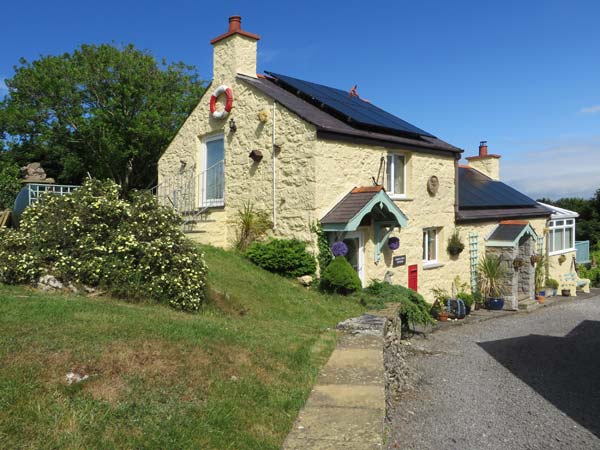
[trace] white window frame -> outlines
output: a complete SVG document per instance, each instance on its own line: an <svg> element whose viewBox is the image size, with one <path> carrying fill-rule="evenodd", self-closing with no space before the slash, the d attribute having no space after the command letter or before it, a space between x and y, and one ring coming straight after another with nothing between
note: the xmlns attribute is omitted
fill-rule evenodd
<svg viewBox="0 0 600 450"><path fill-rule="evenodd" d="M401 199L406 198L406 192L407 158L406 154L395 152L388 152L386 158L386 171L385 175L386 189L387 194L393 199ZM396 172L396 158L400 156L403 160L403 193L398 193L394 192L394 183ZM388 184L388 171L390 171L390 178L392 182L390 187ZM391 158L392 164L389 164Z"/></svg>
<svg viewBox="0 0 600 450"><path fill-rule="evenodd" d="M225 142L224 133L220 133L218 134L209 136L202 139L202 174L203 174L201 182L203 185L198 187L202 190L201 203L200 207L223 207L225 204L225 173L224 158L223 161L223 194L221 199L206 199L207 187L207 171L210 167L207 167L208 161L208 148L207 144L214 141L221 140L223 141L224 151L225 154Z"/></svg>
<svg viewBox="0 0 600 450"><path fill-rule="evenodd" d="M554 219L549 222L548 227L548 235L549 255L552 256L561 254L571 252L576 250L575 246L576 238L575 234L576 228L575 218L567 218L565 219ZM561 249L555 251L554 247L555 239L554 241L555 230L562 230L563 240L563 244ZM567 247L565 242L567 233L566 232L567 228L572 230L572 247ZM557 224L561 222L563 224Z"/></svg>
<svg viewBox="0 0 600 450"><path fill-rule="evenodd" d="M436 227L423 228L423 237L422 248L424 256L423 261L422 260L424 266L431 265L437 265L439 256L439 242L440 228ZM430 259L426 259L429 253L429 242L428 235L426 239L426 234L431 232L435 232L435 259L431 260Z"/></svg>

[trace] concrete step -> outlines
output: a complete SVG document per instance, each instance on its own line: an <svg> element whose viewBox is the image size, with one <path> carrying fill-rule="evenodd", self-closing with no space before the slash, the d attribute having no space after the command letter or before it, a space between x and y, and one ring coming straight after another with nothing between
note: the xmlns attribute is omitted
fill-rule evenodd
<svg viewBox="0 0 600 450"><path fill-rule="evenodd" d="M519 310L531 311L536 309L540 307L540 303L536 300L528 299L529 300L520 301L518 305Z"/></svg>

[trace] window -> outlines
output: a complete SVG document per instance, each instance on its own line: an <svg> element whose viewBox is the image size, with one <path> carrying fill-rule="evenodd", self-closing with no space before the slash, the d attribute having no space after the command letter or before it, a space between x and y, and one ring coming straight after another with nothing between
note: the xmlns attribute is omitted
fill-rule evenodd
<svg viewBox="0 0 600 450"><path fill-rule="evenodd" d="M575 219L565 219L563 220L554 220L549 222L549 246L550 253L555 253L575 250Z"/></svg>
<svg viewBox="0 0 600 450"><path fill-rule="evenodd" d="M401 197L405 195L405 156L400 154L389 154L387 157L386 184L386 192L392 196Z"/></svg>
<svg viewBox="0 0 600 450"><path fill-rule="evenodd" d="M433 263L437 262L437 250L438 233L438 229L435 228L423 229L423 263Z"/></svg>
<svg viewBox="0 0 600 450"><path fill-rule="evenodd" d="M213 137L209 138L204 141L204 148L205 152L204 159L204 169L201 175L202 176L201 185L203 190L202 201L202 206L224 206L224 140L222 135Z"/></svg>

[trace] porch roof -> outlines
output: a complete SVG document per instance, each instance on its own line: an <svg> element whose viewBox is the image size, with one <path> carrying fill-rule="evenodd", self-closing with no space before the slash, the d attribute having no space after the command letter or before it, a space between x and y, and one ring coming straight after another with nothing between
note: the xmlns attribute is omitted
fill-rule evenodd
<svg viewBox="0 0 600 450"><path fill-rule="evenodd" d="M365 216L370 213L374 213L376 216L375 220L382 222L392 222L394 226L398 225L404 227L407 223L407 217L395 204L386 193L382 186L371 186L367 187L355 187L322 218L321 221L324 231L352 231L356 230Z"/></svg>
<svg viewBox="0 0 600 450"><path fill-rule="evenodd" d="M524 221L506 220L508 221L503 221L494 228L486 240L486 246L509 247L516 246L523 235L528 234L532 236L537 241L537 235L528 221Z"/></svg>

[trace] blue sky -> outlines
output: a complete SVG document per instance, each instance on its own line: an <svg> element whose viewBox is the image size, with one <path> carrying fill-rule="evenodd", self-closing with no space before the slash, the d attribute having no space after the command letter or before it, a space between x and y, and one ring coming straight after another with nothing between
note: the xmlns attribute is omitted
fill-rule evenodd
<svg viewBox="0 0 600 450"><path fill-rule="evenodd" d="M600 184L600 1L423 1L319 1L275 2L222 0L218 2L190 1L80 1L12 1L3 5L0 32L0 79L11 77L20 56L32 60L40 55L66 53L82 43L132 43L160 58L196 65L203 78L210 79L212 71L212 49L208 41L226 30L229 15L243 15L243 29L259 34L259 71L270 70L345 89L358 84L360 96L472 154L481 140L488 139L490 152L502 154L502 178L533 196L591 195ZM0 95L7 91L0 80Z"/></svg>

